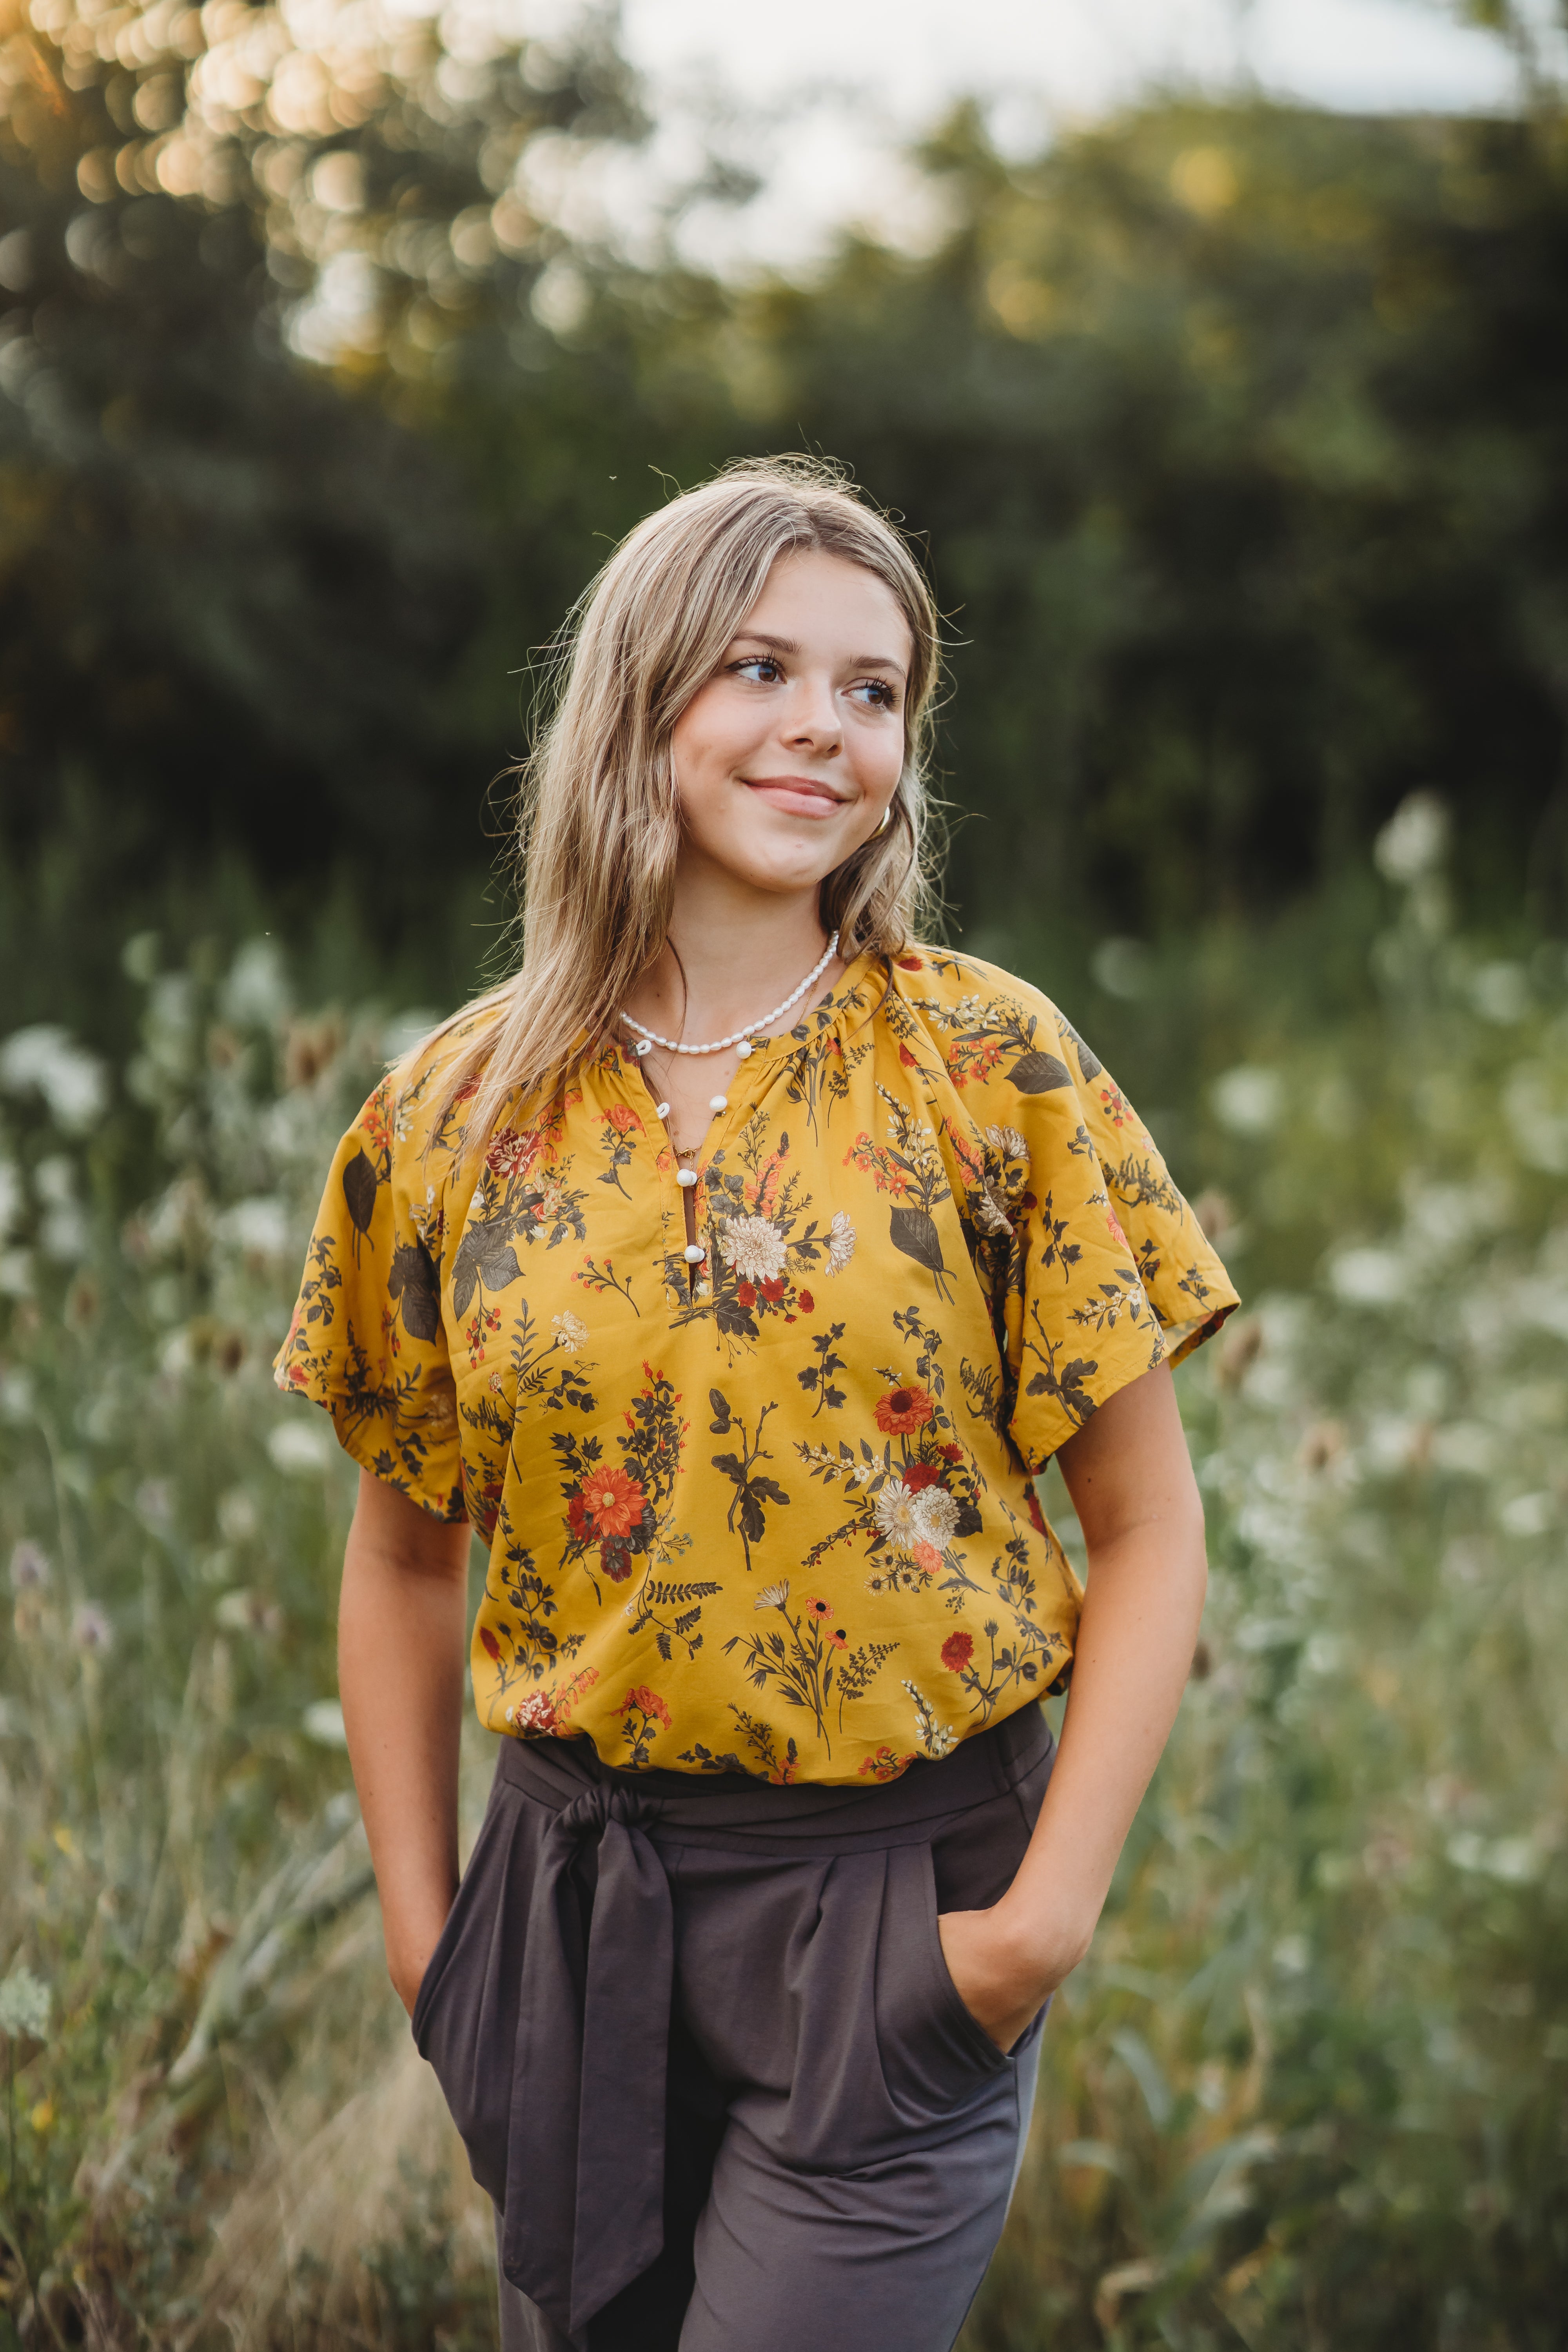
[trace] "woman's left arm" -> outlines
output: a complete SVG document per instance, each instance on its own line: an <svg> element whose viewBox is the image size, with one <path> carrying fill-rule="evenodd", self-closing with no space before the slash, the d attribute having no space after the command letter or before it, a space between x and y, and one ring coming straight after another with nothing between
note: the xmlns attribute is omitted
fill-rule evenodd
<svg viewBox="0 0 1568 2352"><path fill-rule="evenodd" d="M1031 1843L1007 1893L987 1910L944 1913L938 1923L948 1967L963 2000L1001 2047L1009 2049L1089 1948L1124 1840L1170 1733L1191 1664L1206 1586L1204 1520L1168 1366L1161 1365L1112 1395L1058 1453L1059 1465L1085 1538L1089 1574L1060 1747Z"/></svg>

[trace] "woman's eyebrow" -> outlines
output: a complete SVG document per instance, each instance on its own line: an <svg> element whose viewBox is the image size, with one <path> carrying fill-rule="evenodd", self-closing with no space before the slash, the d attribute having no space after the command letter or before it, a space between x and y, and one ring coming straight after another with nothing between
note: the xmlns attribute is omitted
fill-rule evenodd
<svg viewBox="0 0 1568 2352"><path fill-rule="evenodd" d="M732 645L747 642L762 646L773 652L793 657L798 656L802 649L798 641L766 633L744 629L738 632L731 641ZM855 656L847 667L857 669L879 669L892 673L902 679L906 667L892 656L872 654Z"/></svg>

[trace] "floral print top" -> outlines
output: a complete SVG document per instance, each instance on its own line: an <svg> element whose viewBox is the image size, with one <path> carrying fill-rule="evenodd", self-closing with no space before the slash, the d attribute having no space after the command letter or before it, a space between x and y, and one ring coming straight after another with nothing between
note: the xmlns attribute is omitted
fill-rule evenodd
<svg viewBox="0 0 1568 2352"><path fill-rule="evenodd" d="M1237 1297L1132 1108L1068 1023L1034 989L974 959L922 948L893 961L862 954L827 1001L742 1061L712 1129L694 1201L705 1260L690 1266L677 1164L635 1056L610 1044L562 1092L518 1103L478 1162L463 1152L462 1101L443 1116L448 1037L378 1087L334 1159L277 1381L327 1406L352 1456L440 1518L469 1517L491 1550L471 1652L478 1709L487 1727L523 1737L587 1735L607 1764L830 1782L891 1778L1058 1685L1071 1656L1081 1590L1035 1497L1032 1477L1113 1391L1213 1333Z"/></svg>

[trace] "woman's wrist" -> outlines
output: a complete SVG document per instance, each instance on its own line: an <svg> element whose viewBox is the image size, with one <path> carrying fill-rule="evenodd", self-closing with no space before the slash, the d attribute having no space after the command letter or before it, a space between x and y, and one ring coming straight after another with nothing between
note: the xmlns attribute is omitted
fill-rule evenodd
<svg viewBox="0 0 1568 2352"><path fill-rule="evenodd" d="M1069 1899L1060 1902L1031 1896L1014 1888L997 1901L990 1916L1010 1969L1020 1982L1041 1985L1043 1995L1052 1990L1078 1966L1089 1949L1100 1906Z"/></svg>

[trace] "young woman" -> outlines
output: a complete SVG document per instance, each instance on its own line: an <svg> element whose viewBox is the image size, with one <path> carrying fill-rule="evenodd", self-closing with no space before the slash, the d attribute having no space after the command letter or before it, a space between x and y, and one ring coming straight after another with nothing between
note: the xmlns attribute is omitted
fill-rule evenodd
<svg viewBox="0 0 1568 2352"><path fill-rule="evenodd" d="M351 1754L383 1902L389 1969L498 2213L503 2346L667 2352L947 2352L1000 2233L1027 2127L1044 2005L1084 1953L1187 1675L1205 1585L1203 1527L1170 1366L1218 1326L1237 1297L1131 1108L1070 1025L1023 982L921 940L922 775L939 643L930 593L900 536L824 468L796 460L736 467L645 520L583 600L558 699L528 772L523 958L515 977L439 1031L372 1096L332 1167L278 1380L326 1405L363 1474L341 1594L341 1685ZM480 1719L501 1737L492 1801L459 1887L455 1811L470 1531L490 1557L469 1655ZM1086 1596L1038 1508L1033 1480L1058 1461L1089 1549ZM1073 1676L1058 1754L1037 1702Z"/></svg>

